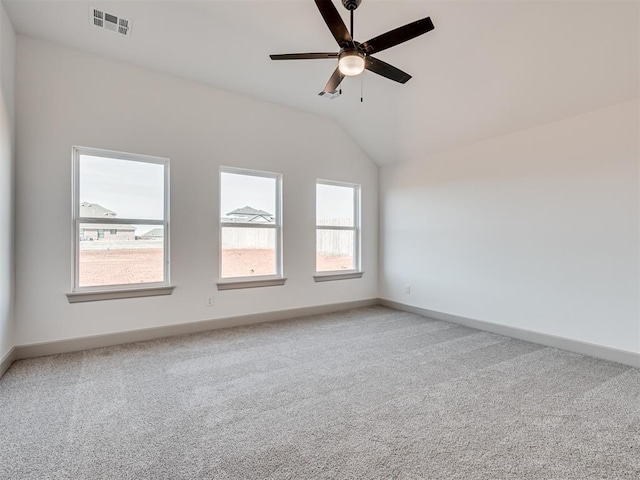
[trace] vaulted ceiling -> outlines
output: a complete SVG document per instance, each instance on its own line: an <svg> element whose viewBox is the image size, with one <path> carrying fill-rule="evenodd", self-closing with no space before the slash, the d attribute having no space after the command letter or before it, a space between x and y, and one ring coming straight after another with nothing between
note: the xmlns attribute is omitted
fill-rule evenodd
<svg viewBox="0 0 640 480"><path fill-rule="evenodd" d="M640 4L633 1L438 1L364 0L355 14L355 39L362 41L425 16L430 16L436 30L376 55L414 76L405 86L370 73L344 80L342 97L332 100L318 96L335 67L335 60L271 62L269 53L336 51L336 44L312 0L268 1L55 1L3 0L17 32L114 59L125 61L246 95L334 118L377 164L428 158L430 153L560 119L638 97L640 46L639 26ZM133 20L131 36L127 38L89 25L89 5ZM334 1L348 26L348 12Z"/></svg>

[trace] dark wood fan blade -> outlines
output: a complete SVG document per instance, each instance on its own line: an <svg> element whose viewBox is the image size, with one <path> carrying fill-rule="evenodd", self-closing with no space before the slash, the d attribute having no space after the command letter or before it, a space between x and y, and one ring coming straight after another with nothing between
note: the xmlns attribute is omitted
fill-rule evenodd
<svg viewBox="0 0 640 480"><path fill-rule="evenodd" d="M344 76L337 67L333 73L323 90L319 95L327 94L328 93L332 93L336 91L339 85L344 78Z"/></svg>
<svg viewBox="0 0 640 480"><path fill-rule="evenodd" d="M338 53L325 52L327 53L306 53L284 54L273 54L269 56L273 60L293 60L316 59L334 59L338 57Z"/></svg>
<svg viewBox="0 0 640 480"><path fill-rule="evenodd" d="M408 73L404 72L393 66L373 57L367 56L365 59L365 68L370 71L392 80L403 84L412 78Z"/></svg>
<svg viewBox="0 0 640 480"><path fill-rule="evenodd" d="M339 13L331 0L314 0L324 20L340 47L346 47L352 45L353 40Z"/></svg>
<svg viewBox="0 0 640 480"><path fill-rule="evenodd" d="M387 32L363 43L362 46L368 55L374 54L417 37L434 29L434 26L429 16L427 17Z"/></svg>

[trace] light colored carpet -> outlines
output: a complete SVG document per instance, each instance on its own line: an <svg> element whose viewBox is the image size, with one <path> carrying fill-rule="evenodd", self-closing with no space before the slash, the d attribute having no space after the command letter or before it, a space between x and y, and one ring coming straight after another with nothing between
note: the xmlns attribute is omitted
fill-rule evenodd
<svg viewBox="0 0 640 480"><path fill-rule="evenodd" d="M640 370L384 308L372 307L350 311L16 362L0 382L0 479L359 479L640 479Z"/></svg>

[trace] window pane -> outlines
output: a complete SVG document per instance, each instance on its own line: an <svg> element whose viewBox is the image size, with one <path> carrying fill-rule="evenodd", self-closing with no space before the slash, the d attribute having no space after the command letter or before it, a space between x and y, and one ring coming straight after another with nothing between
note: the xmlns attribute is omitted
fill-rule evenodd
<svg viewBox="0 0 640 480"><path fill-rule="evenodd" d="M316 203L317 217L317 225L340 226L354 226L354 197L355 189L351 187L328 185L318 183L317 186L317 199Z"/></svg>
<svg viewBox="0 0 640 480"><path fill-rule="evenodd" d="M277 180L273 178L221 172L221 222L275 224L277 185Z"/></svg>
<svg viewBox="0 0 640 480"><path fill-rule="evenodd" d="M159 164L100 157L81 154L79 158L79 196L80 206L79 213L80 217L99 218L130 218L160 220L164 219L164 165Z"/></svg>
<svg viewBox="0 0 640 480"><path fill-rule="evenodd" d="M318 272L327 271L335 271L355 269L354 258L354 232L349 230L317 230L316 269Z"/></svg>
<svg viewBox="0 0 640 480"><path fill-rule="evenodd" d="M78 287L87 287L137 284L148 282L164 282L164 228L155 226L113 225L80 224L79 251L79 272Z"/></svg>
<svg viewBox="0 0 640 480"><path fill-rule="evenodd" d="M222 227L221 264L222 278L272 275L277 275L276 260L276 228L244 228Z"/></svg>

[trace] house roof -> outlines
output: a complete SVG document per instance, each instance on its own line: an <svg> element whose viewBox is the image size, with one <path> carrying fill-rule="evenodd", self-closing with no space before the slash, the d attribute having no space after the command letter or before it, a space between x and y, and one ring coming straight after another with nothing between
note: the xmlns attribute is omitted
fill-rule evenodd
<svg viewBox="0 0 640 480"><path fill-rule="evenodd" d="M366 1L354 12L356 41L363 42L399 26L430 15L436 28L431 32L375 55L414 77L404 86L368 71L362 76L346 78L341 85L344 95L332 101L317 96L335 67L335 59L297 62L272 62L267 55L277 53L338 51L337 46L313 1L265 2L210 1L206 2L164 2L161 8L149 8L150 2L107 2L110 13L134 20L133 35L125 41L87 25L88 2L3 0L16 32L79 50L138 65L219 88L329 117L379 165L410 160L429 162L430 154L559 120L638 97L639 73L639 2L527 1L428 2L423 0L393 1ZM339 0L332 1L347 26L350 16ZM360 92L364 90L364 102L360 102ZM222 44L225 48L207 47Z"/></svg>
<svg viewBox="0 0 640 480"><path fill-rule="evenodd" d="M114 218L118 215L113 211L108 209L97 203L81 202L80 207L80 217L95 218ZM82 224L81 228L85 230L95 230L99 229L106 230L112 230L114 229L119 230L134 231L136 227L130 224L98 224L93 223L89 224Z"/></svg>
<svg viewBox="0 0 640 480"><path fill-rule="evenodd" d="M106 217L115 217L118 215L116 213L96 203L82 202L80 205L80 217L89 217L93 218Z"/></svg>
<svg viewBox="0 0 640 480"><path fill-rule="evenodd" d="M255 209L249 206L247 206L240 208L236 209L226 214L230 216L235 215L241 216L239 215L246 216L262 216L271 217L274 215L262 210Z"/></svg>
<svg viewBox="0 0 640 480"><path fill-rule="evenodd" d="M165 236L164 235L164 229L162 228L154 228L139 236L142 237L152 237L156 238Z"/></svg>

